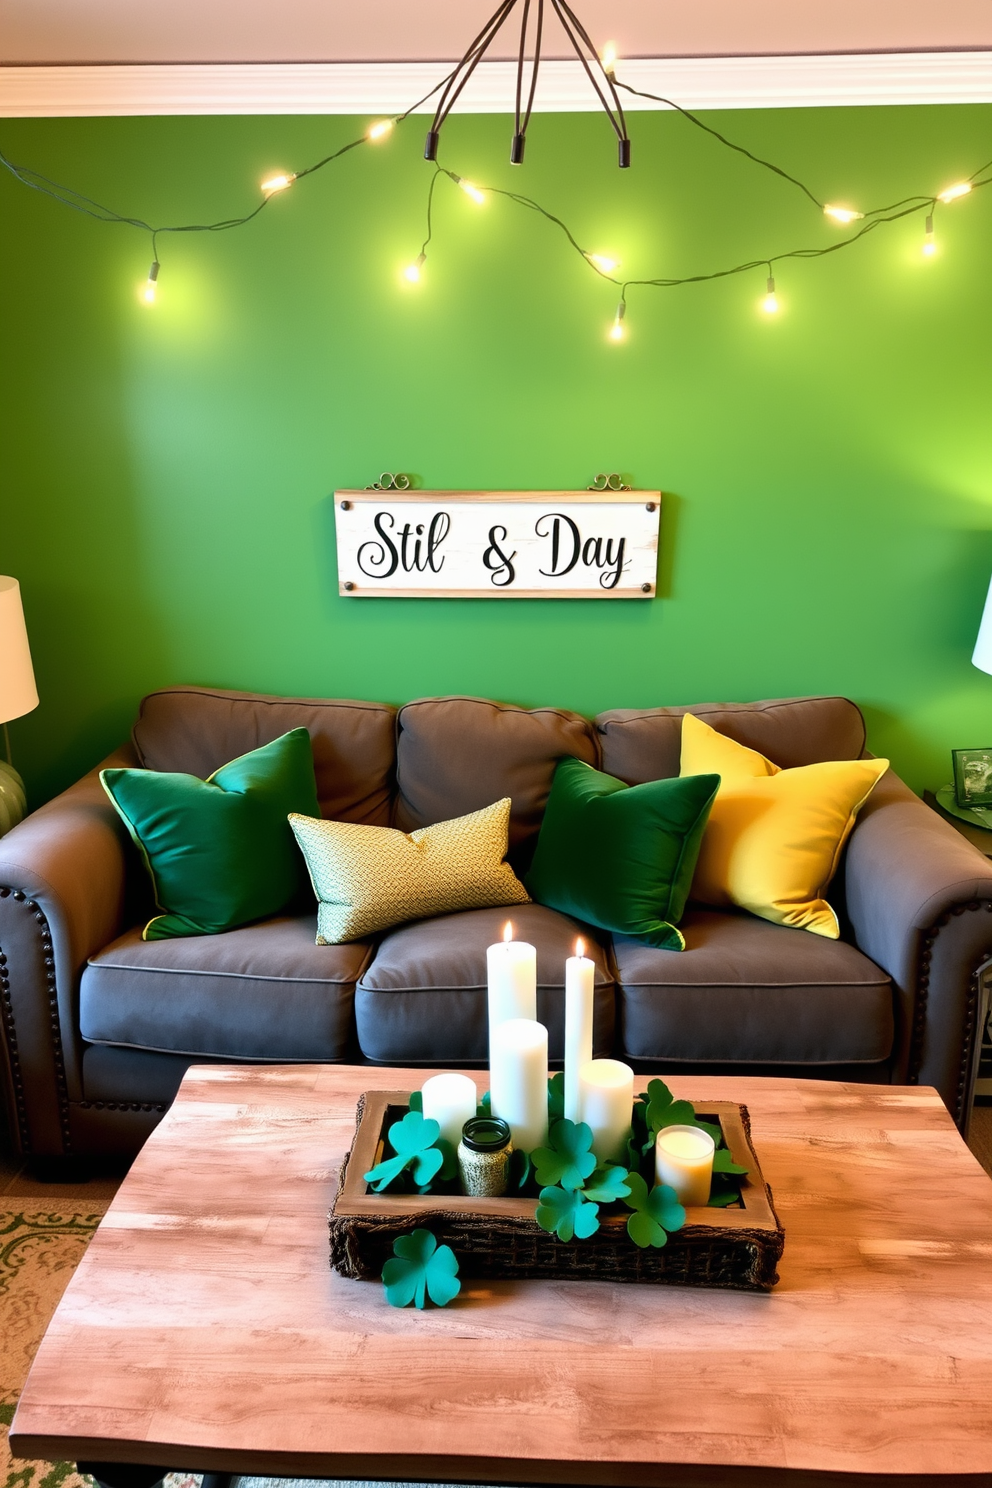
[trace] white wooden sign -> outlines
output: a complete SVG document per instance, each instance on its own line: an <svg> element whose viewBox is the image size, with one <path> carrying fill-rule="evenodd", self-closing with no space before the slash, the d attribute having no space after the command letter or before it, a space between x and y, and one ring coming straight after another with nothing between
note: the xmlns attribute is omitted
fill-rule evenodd
<svg viewBox="0 0 992 1488"><path fill-rule="evenodd" d="M346 597L454 597L647 599L656 594L660 493L648 491L471 492L342 490L335 493L339 593Z"/></svg>

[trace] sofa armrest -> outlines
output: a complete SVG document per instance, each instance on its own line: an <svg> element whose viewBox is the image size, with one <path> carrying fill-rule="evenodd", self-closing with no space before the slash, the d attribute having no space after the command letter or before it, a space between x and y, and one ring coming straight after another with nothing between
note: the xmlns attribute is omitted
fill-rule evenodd
<svg viewBox="0 0 992 1488"><path fill-rule="evenodd" d="M891 976L897 995L898 1030L893 1079L936 1086L959 1126L965 1127L969 1116L975 1048L978 1037L979 969L992 952L992 863L910 791L891 770L880 781L861 814L848 846L845 873L846 907L858 947Z"/></svg>
<svg viewBox="0 0 992 1488"><path fill-rule="evenodd" d="M117 814L100 786L99 771L105 765L137 764L133 748L127 744L62 794L28 816L0 840L0 1060L10 1128L20 1151L40 1158L71 1155L70 1102L81 1099L77 1006L79 978L87 957L117 936L123 928L129 844Z"/></svg>

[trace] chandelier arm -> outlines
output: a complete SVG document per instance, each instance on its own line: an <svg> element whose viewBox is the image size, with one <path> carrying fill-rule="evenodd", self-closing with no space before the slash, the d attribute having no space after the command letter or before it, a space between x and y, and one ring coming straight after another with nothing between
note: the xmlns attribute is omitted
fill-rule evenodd
<svg viewBox="0 0 992 1488"><path fill-rule="evenodd" d="M501 4L466 51L447 84L437 106L431 132L437 134L478 64L516 5L517 0L502 0Z"/></svg>
<svg viewBox="0 0 992 1488"><path fill-rule="evenodd" d="M626 139L626 125L619 124L610 103L584 53L579 39L570 24L571 14L563 0L551 0L564 31L583 67L587 78L592 85L617 138L622 144Z"/></svg>
<svg viewBox="0 0 992 1488"><path fill-rule="evenodd" d="M523 0L523 9L521 22L517 66L515 102L515 135L519 136L521 132L521 112L523 81L523 75L526 51L526 38L531 0Z"/></svg>
<svg viewBox="0 0 992 1488"><path fill-rule="evenodd" d="M534 103L538 73L541 56L544 8L544 0L538 0L536 27L534 62L526 110L524 117L522 132L526 133L530 120Z"/></svg>
<svg viewBox="0 0 992 1488"><path fill-rule="evenodd" d="M580 21L565 0L551 0L565 31L611 122L620 142L628 140L625 115L613 80L603 67L594 44ZM578 38L585 44L609 90L612 105L605 94L599 80L583 51Z"/></svg>

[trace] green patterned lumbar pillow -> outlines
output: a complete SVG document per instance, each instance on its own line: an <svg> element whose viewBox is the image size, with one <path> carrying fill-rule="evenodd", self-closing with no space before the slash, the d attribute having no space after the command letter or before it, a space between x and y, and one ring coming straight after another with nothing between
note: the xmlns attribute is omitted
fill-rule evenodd
<svg viewBox="0 0 992 1488"><path fill-rule="evenodd" d="M506 798L479 811L406 834L398 830L291 815L290 824L303 853L319 901L317 944L340 944L403 922L461 910L530 902L527 892L505 860L511 800Z"/></svg>
<svg viewBox="0 0 992 1488"><path fill-rule="evenodd" d="M659 948L683 950L685 942L676 926L683 913L708 816L721 780L716 774L659 780L632 787L571 757L558 764L531 868L525 883L537 901L608 931L639 937Z"/></svg>
<svg viewBox="0 0 992 1488"><path fill-rule="evenodd" d="M101 782L138 847L152 879L158 913L143 929L144 940L219 933L281 911L305 884L287 818L291 812L319 813L312 752L308 730L299 728L223 766L205 781L190 775L124 768L102 770Z"/></svg>

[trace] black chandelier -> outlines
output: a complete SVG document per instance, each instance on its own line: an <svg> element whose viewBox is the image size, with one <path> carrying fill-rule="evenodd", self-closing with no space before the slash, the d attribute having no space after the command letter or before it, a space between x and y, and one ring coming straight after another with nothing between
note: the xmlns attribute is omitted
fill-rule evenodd
<svg viewBox="0 0 992 1488"><path fill-rule="evenodd" d="M630 145L625 118L616 88L611 65L604 65L587 32L566 0L549 0L597 95L617 137L619 166L626 169L630 164ZM457 99L495 38L518 4L518 0L503 1L470 45L444 86L426 142L424 154L427 160L436 162L440 130ZM540 62L545 0L535 0L534 42L529 87L524 105L526 55L532 0L523 0L517 65L515 123L510 159L515 165L523 162L527 129L532 111Z"/></svg>

